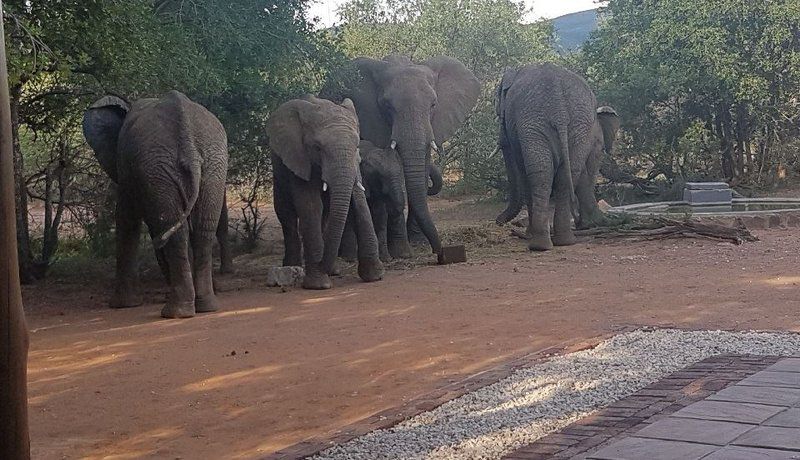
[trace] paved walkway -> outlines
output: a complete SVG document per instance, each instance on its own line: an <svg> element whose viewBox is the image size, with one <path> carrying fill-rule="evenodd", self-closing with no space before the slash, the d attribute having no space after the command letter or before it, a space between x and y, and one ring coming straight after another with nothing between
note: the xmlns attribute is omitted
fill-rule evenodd
<svg viewBox="0 0 800 460"><path fill-rule="evenodd" d="M642 459L655 460L665 459L702 460L800 459L800 358L787 358L707 398L678 411L671 415L644 428L627 438L619 441L583 458L602 460Z"/></svg>

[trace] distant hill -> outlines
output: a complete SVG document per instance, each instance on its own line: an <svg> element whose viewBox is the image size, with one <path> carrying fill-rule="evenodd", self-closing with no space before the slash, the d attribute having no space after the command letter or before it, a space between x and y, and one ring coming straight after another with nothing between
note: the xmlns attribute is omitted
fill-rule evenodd
<svg viewBox="0 0 800 460"><path fill-rule="evenodd" d="M590 10L579 12L566 15L553 19L556 37L556 45L562 50L573 50L582 46L588 40L590 33L597 29L598 15L597 10Z"/></svg>

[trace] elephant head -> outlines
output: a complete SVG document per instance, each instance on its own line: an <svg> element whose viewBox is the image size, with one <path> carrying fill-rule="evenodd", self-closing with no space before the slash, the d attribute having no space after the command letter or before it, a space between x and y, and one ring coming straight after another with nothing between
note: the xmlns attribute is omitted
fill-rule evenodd
<svg viewBox="0 0 800 460"><path fill-rule="evenodd" d="M476 103L480 92L480 85L474 74L456 59L443 56L432 58L420 64L412 63L408 58L401 56L389 56L380 61L362 57L352 62L358 75L354 82L345 84L344 95L352 98L357 111L361 129L361 137L379 147L396 149L402 158L410 213L419 224L435 253L441 253L441 243L427 205L429 166L432 149L434 151L455 133Z"/></svg>
<svg viewBox="0 0 800 460"><path fill-rule="evenodd" d="M305 181L321 181L321 192L326 189L330 194L330 210L324 233L324 244L325 250L321 267L328 273L332 272L355 188L364 190L360 180L358 151L359 137L359 127L355 109L351 100L346 99L340 104L312 97L290 101L280 106L271 116L266 125L270 148L295 176ZM362 207L366 210L366 202L362 192L359 198L365 200ZM377 253L377 244L373 253Z"/></svg>
<svg viewBox="0 0 800 460"><path fill-rule="evenodd" d="M117 145L119 134L130 108L130 104L117 96L105 96L93 104L84 114L83 125L84 136L94 153L103 169L114 182L118 182L117 157Z"/></svg>
<svg viewBox="0 0 800 460"><path fill-rule="evenodd" d="M405 182L401 158L397 152L391 149L382 149L377 147L369 141L362 140L359 145L361 161L360 165L362 176L367 184L367 197L370 198L370 193L377 193L389 198L393 204L402 211L405 207L406 197Z"/></svg>
<svg viewBox="0 0 800 460"><path fill-rule="evenodd" d="M603 134L604 148L606 155L611 156L613 152L614 144L616 140L618 132L620 128L620 120L616 111L611 106L604 106L597 109L597 119Z"/></svg>

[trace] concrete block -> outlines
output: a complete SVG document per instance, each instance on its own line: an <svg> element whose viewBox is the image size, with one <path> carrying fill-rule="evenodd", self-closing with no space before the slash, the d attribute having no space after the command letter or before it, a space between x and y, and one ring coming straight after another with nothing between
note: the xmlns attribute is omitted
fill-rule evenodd
<svg viewBox="0 0 800 460"><path fill-rule="evenodd" d="M465 246L463 245L457 245L453 246L442 247L442 252L438 258L438 263L441 265L467 262Z"/></svg>
<svg viewBox="0 0 800 460"><path fill-rule="evenodd" d="M686 188L684 191L684 195L683 199L691 205L717 203L726 203L728 204L732 202L732 193L730 189L693 190L693 189Z"/></svg>
<svg viewBox="0 0 800 460"><path fill-rule="evenodd" d="M300 286L305 275L303 267L294 266L282 267L270 267L267 271L267 287L289 287Z"/></svg>

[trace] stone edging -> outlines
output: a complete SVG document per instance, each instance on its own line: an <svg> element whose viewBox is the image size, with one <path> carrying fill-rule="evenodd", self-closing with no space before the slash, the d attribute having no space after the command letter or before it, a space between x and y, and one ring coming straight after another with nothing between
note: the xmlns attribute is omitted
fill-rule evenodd
<svg viewBox="0 0 800 460"><path fill-rule="evenodd" d="M780 357L768 356L721 355L706 359L672 374L623 399L613 403L597 412L510 454L503 458L512 460L568 459L583 456L637 432L645 426L663 418L693 403L701 400L764 369L778 361Z"/></svg>

